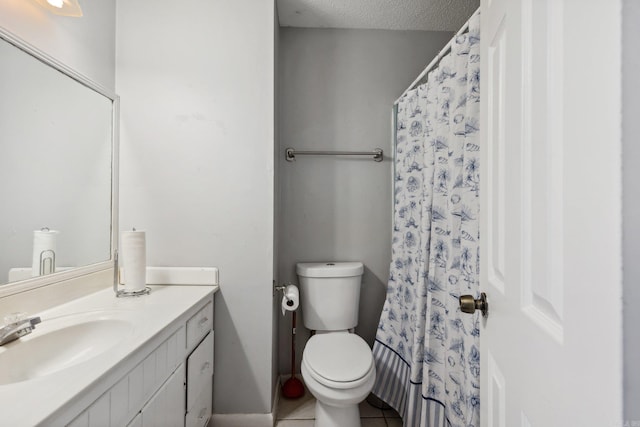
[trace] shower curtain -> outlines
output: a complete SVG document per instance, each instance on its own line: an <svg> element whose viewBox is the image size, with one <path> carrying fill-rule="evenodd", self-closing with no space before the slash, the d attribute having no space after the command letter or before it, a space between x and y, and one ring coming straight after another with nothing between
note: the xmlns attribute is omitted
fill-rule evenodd
<svg viewBox="0 0 640 427"><path fill-rule="evenodd" d="M386 299L379 324L373 351L378 375L373 393L396 409L403 418L404 426L437 427L463 427L479 426L479 315L460 313L458 297L463 294L478 295L479 251L479 67L479 12L470 19L468 32L455 37L451 50L429 74L426 83L408 92L397 104L394 217L392 244L392 259Z"/></svg>

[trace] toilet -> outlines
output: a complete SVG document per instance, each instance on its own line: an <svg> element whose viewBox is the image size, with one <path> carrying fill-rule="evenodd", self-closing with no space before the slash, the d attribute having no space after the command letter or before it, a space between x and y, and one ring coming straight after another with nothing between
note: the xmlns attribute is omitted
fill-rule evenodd
<svg viewBox="0 0 640 427"><path fill-rule="evenodd" d="M301 370L304 381L308 389L316 399L315 418L315 427L361 427L358 404L364 400L373 388L376 374L371 350L366 342L359 336L349 331L357 325L361 279L363 272L363 264L359 262L331 262L329 263L298 263L296 269L299 280L303 320L305 327L316 332L307 342L302 355Z"/></svg>

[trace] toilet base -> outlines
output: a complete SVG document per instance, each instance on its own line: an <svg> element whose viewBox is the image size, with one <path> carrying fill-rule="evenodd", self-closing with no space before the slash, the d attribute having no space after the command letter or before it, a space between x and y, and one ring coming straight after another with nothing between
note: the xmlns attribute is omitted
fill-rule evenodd
<svg viewBox="0 0 640 427"><path fill-rule="evenodd" d="M357 404L350 405L342 407L328 406L317 399L315 409L315 427L361 427L359 408Z"/></svg>

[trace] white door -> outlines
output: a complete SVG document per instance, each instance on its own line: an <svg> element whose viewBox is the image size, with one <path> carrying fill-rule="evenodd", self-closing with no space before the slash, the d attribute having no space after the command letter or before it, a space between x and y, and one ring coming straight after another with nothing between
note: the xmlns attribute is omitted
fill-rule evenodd
<svg viewBox="0 0 640 427"><path fill-rule="evenodd" d="M621 285L620 40L620 0L482 0L481 43L482 136L481 243L481 289L488 294L489 313L481 328L481 414L483 427L622 427Z"/></svg>

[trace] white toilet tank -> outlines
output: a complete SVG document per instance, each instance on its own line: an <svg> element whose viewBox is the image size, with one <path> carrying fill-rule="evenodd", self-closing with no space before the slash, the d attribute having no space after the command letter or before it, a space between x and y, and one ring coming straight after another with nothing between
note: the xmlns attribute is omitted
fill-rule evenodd
<svg viewBox="0 0 640 427"><path fill-rule="evenodd" d="M327 262L325 263L297 263L296 270L299 279L300 293L303 315L303 323L307 329L319 331L335 331L353 328L357 326L361 280L364 265L360 262Z"/></svg>

